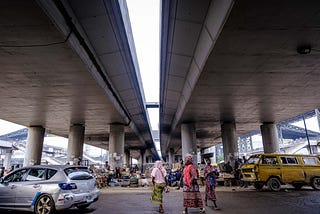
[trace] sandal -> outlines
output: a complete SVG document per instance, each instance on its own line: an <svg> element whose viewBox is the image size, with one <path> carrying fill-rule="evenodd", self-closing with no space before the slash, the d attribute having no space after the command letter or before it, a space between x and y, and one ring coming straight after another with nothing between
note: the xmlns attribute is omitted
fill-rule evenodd
<svg viewBox="0 0 320 214"><path fill-rule="evenodd" d="M163 209L159 208L159 213L164 213L164 212L163 208L161 208Z"/></svg>
<svg viewBox="0 0 320 214"><path fill-rule="evenodd" d="M200 208L200 213L205 213L205 208Z"/></svg>

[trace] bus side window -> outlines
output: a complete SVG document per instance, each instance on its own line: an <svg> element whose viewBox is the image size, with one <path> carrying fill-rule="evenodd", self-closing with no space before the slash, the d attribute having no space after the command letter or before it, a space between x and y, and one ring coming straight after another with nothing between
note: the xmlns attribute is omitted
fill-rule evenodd
<svg viewBox="0 0 320 214"><path fill-rule="evenodd" d="M272 164L278 164L278 162L276 158L273 158L272 160Z"/></svg>
<svg viewBox="0 0 320 214"><path fill-rule="evenodd" d="M264 157L262 157L262 164L267 164L266 158Z"/></svg>
<svg viewBox="0 0 320 214"><path fill-rule="evenodd" d="M281 157L281 160L282 164L287 164L287 159L285 157Z"/></svg>

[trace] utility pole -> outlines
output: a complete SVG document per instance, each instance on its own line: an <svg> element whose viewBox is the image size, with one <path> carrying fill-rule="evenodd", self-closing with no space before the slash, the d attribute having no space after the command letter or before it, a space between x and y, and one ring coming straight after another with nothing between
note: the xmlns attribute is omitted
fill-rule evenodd
<svg viewBox="0 0 320 214"><path fill-rule="evenodd" d="M312 152L310 142L308 133L305 120L304 113L302 116L304 124L306 136L307 138L309 150L309 153L312 154Z"/></svg>

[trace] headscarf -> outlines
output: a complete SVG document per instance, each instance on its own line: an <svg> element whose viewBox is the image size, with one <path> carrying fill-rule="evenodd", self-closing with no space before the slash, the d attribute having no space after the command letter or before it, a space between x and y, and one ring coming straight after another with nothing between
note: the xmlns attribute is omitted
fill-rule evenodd
<svg viewBox="0 0 320 214"><path fill-rule="evenodd" d="M193 156L190 154L186 154L185 159L185 165L193 164Z"/></svg>
<svg viewBox="0 0 320 214"><path fill-rule="evenodd" d="M154 165L154 167L159 169L162 173L162 174L165 178L166 174L166 171L163 166L163 164L161 160L157 160Z"/></svg>
<svg viewBox="0 0 320 214"><path fill-rule="evenodd" d="M184 178L187 186L191 187L191 172L190 174L191 169L193 166L193 158L191 154L186 154L185 158L185 162L186 168L184 170Z"/></svg>

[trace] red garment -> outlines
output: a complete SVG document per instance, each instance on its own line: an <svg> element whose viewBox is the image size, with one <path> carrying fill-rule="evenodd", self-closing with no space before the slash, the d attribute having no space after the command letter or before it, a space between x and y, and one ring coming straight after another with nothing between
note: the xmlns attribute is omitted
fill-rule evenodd
<svg viewBox="0 0 320 214"><path fill-rule="evenodd" d="M203 208L203 204L201 194L199 190L199 186L197 182L198 177L197 168L192 164L190 164L186 166L183 174L184 178L183 195L183 203L185 208L191 208L198 207Z"/></svg>
<svg viewBox="0 0 320 214"><path fill-rule="evenodd" d="M186 185L189 187L193 186L192 185L192 183L191 183L193 179L197 179L197 176L196 175L192 175L194 174L190 171L195 170L196 172L196 167L192 164L190 164L185 167L183 175L185 180L184 180Z"/></svg>

